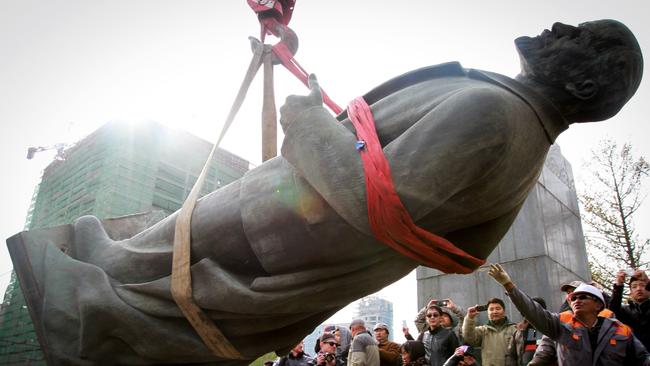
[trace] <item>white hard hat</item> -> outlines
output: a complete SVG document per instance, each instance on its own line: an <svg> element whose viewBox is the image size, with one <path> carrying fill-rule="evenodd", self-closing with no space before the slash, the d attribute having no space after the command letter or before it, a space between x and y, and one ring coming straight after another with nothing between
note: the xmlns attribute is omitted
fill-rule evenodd
<svg viewBox="0 0 650 366"><path fill-rule="evenodd" d="M583 283L582 283L574 290L572 294L585 293L589 294L595 297L600 300L603 305L605 305L605 303L603 295L601 291L595 287L594 286Z"/></svg>

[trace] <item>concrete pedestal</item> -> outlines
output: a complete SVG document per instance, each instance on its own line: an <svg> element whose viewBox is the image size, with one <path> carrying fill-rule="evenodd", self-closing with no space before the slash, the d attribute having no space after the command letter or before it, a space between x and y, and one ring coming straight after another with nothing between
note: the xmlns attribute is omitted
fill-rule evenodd
<svg viewBox="0 0 650 366"><path fill-rule="evenodd" d="M571 166L562 155L558 146L553 144L547 157L543 171L512 226L488 259L488 263L501 263L511 276L516 285L531 296L540 296L545 299L551 311L557 311L564 300L564 295L560 290L560 284L575 280L588 281L590 277L587 262L587 257ZM457 304L465 308L478 304L483 304L493 297L505 299L508 316L513 322L522 318L504 294L503 288L488 276L486 267L470 275L447 275L439 271L423 267L417 269L418 293L418 306L422 307L432 298L451 298ZM485 321L485 314L480 316Z"/></svg>

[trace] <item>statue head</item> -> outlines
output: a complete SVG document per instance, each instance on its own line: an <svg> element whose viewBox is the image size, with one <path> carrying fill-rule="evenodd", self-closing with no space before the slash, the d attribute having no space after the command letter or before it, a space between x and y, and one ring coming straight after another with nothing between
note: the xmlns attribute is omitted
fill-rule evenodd
<svg viewBox="0 0 650 366"><path fill-rule="evenodd" d="M556 104L570 122L586 122L603 120L611 117L617 113L636 91L641 81L643 68L643 57L636 38L628 28L620 22L612 20L601 20L583 23L576 27L556 22L550 30L546 30L536 37L519 37L515 41L521 60L521 72L517 79L535 88Z"/></svg>

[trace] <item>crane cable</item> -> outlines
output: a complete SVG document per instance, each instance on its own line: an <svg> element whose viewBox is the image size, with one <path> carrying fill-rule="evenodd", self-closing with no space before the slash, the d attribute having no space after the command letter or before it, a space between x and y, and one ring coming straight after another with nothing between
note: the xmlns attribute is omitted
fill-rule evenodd
<svg viewBox="0 0 650 366"><path fill-rule="evenodd" d="M297 48L297 39L294 32L287 26L295 0L274 2L268 1L264 3L286 5L289 10L279 16L269 16L268 13L259 14L262 42L251 39L254 53L243 81L218 138L209 154L200 174L178 213L176 218L174 236L171 281L171 291L172 297L185 317L211 352L219 358L244 360L249 358L241 354L224 335L214 322L200 307L194 300L192 292L191 263L191 224L192 214L204 183L209 166L222 140L233 121L243 102L254 77L262 64L266 64L265 70L269 69L271 50L281 63L308 87L307 73L292 56ZM274 103L267 105L266 96L270 93L272 99L272 73L269 80L265 75L265 99L263 123L268 124L266 113L275 119ZM262 43L267 31L281 38L281 42L272 47ZM327 97L331 109L338 115L343 110ZM248 0L249 4L256 1Z"/></svg>

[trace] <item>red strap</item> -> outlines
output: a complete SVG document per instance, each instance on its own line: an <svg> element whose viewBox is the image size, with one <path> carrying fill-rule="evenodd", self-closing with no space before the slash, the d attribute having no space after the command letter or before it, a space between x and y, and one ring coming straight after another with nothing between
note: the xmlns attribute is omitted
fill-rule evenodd
<svg viewBox="0 0 650 366"><path fill-rule="evenodd" d="M299 65L286 45L281 42L272 47L273 52L276 54L284 66L300 80L305 86L309 87L308 82L308 74L306 70ZM331 100L325 91L321 88L324 103L337 115L344 110Z"/></svg>
<svg viewBox="0 0 650 366"><path fill-rule="evenodd" d="M290 21L295 4L295 0L247 0L247 3L258 16L261 19L265 17L271 17L275 18L284 25L288 25L289 21Z"/></svg>
<svg viewBox="0 0 650 366"><path fill-rule="evenodd" d="M534 343L532 344L526 344L524 348L524 351L535 351L537 349L537 345Z"/></svg>
<svg viewBox="0 0 650 366"><path fill-rule="evenodd" d="M263 43L267 33L279 36L278 24L288 29L287 25L291 17L293 9L295 5L295 0L273 0L269 1L251 0L247 0L249 5L258 15L260 21L261 29L260 39ZM308 82L308 72L295 60L294 55L284 42L280 42L272 47L273 52L285 67L299 79L305 86L309 87ZM325 91L321 88L324 103L337 115L344 111L336 103L332 101ZM268 14L268 16L260 16L263 14Z"/></svg>
<svg viewBox="0 0 650 366"><path fill-rule="evenodd" d="M476 258L457 247L444 238L416 226L397 194L391 177L390 166L384 154L376 132L374 119L369 106L362 97L358 97L348 105L348 115L356 130L358 139L365 143L360 152L366 177L369 221L375 237L396 251L426 266L438 269L447 273L469 273L486 262L484 259ZM467 266L459 262L471 264Z"/></svg>

